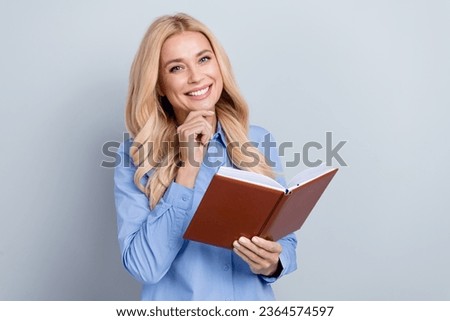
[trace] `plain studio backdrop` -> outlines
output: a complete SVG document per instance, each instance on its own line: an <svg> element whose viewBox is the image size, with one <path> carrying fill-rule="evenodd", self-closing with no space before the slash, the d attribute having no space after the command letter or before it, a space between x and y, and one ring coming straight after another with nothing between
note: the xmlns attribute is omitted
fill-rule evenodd
<svg viewBox="0 0 450 321"><path fill-rule="evenodd" d="M151 22L160 15L185 12L201 20L212 29L230 56L238 83L250 106L252 122L270 130L279 142L292 142L283 159L288 163L309 142L318 142L325 147L309 154L310 160L325 159L326 132L332 132L332 146L345 142L339 153L347 166L333 162L340 170L298 235L298 270L277 282L274 289L280 300L450 300L450 241L449 170L450 148L448 140L450 97L450 3L444 0L363 1L357 0L261 1L49 1L17 1L0 2L0 132L3 143L0 164L1 189L0 220L0 300L139 300L140 286L122 267L116 235L116 222L113 192L113 169L101 167L102 161L112 161L102 153L102 145L109 141L121 141L124 130L124 111L130 65L144 33ZM301 163L284 171L288 179L307 166Z"/></svg>

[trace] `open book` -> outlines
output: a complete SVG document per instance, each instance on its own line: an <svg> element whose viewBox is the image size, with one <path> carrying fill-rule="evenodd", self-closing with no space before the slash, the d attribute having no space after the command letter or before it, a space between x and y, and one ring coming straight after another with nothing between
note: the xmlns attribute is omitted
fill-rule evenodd
<svg viewBox="0 0 450 321"><path fill-rule="evenodd" d="M204 196L185 233L183 238L232 249L232 242L242 236L249 237L258 236L275 241L294 231L299 230L305 221L338 169L322 166L306 169L295 176L288 184L287 189L274 180L263 175L227 167L221 167L212 180Z"/></svg>

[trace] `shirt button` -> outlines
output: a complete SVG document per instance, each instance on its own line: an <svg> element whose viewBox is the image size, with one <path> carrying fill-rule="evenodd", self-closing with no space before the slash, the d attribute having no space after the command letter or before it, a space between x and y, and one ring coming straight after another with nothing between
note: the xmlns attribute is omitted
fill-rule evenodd
<svg viewBox="0 0 450 321"><path fill-rule="evenodd" d="M227 263L226 265L224 265L223 269L224 271L228 271L230 267L229 266Z"/></svg>
<svg viewBox="0 0 450 321"><path fill-rule="evenodd" d="M182 198L183 201L186 201L190 198L186 195L183 195Z"/></svg>

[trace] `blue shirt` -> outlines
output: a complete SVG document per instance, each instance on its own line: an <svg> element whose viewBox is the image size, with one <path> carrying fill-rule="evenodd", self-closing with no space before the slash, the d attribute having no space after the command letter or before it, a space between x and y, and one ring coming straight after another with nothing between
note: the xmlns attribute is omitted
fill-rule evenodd
<svg viewBox="0 0 450 321"><path fill-rule="evenodd" d="M283 268L279 277L269 277L253 274L247 264L231 250L183 239L183 235L205 192L213 176L220 166L233 166L226 153L226 138L219 123L216 132L209 144L207 153L200 169L193 190L173 181L154 209L149 210L148 199L134 184L134 174L136 169L129 155L130 139L120 145L119 152L121 163L115 168L115 195L118 229L118 237L124 266L134 278L143 284L141 299L147 300L273 300L274 296L271 285L276 279L296 269L296 238L294 234L290 234L278 241L283 249L280 258ZM251 125L249 135L250 141L257 145L275 165L276 172L281 174L281 166L275 147L263 149L262 143L269 138L273 142L272 136L265 129ZM284 180L279 174L277 180L285 186Z"/></svg>

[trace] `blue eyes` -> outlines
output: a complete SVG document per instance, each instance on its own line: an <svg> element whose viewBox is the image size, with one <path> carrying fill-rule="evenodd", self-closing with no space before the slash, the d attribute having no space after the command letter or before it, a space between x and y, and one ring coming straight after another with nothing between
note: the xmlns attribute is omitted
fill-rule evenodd
<svg viewBox="0 0 450 321"><path fill-rule="evenodd" d="M170 73L175 73L180 72L183 68L183 66L179 65L178 65L171 67L169 70ZM200 63L198 64L204 64L211 60L211 57L207 56L203 56L205 57L200 58L198 62Z"/></svg>

